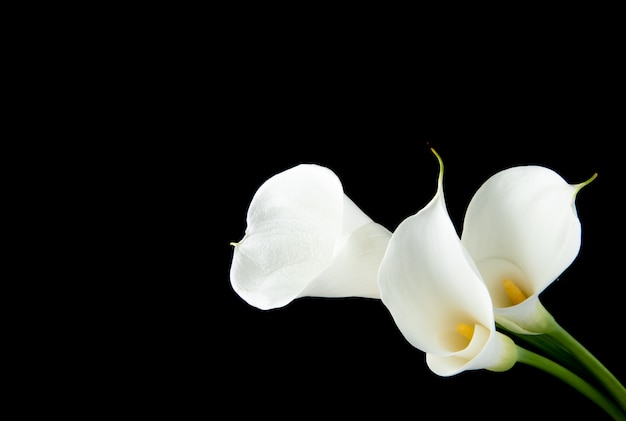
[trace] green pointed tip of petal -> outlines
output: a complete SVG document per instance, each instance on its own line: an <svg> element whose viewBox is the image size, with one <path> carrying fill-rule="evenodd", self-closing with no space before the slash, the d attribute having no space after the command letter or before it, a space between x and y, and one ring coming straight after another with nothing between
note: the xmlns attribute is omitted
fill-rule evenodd
<svg viewBox="0 0 626 421"><path fill-rule="evenodd" d="M235 247L240 243L237 242L230 242L229 245Z"/></svg>
<svg viewBox="0 0 626 421"><path fill-rule="evenodd" d="M436 157L438 161L440 168L439 174L438 181L439 186L441 186L443 178L443 172L444 168L442 159L438 153L433 149L435 148L430 148L433 153Z"/></svg>
<svg viewBox="0 0 626 421"><path fill-rule="evenodd" d="M578 184L574 184L574 196L576 196L580 190L588 184L595 180L598 175L598 173L594 173L588 180Z"/></svg>
<svg viewBox="0 0 626 421"><path fill-rule="evenodd" d="M589 179L585 181L574 186L575 188L575 193L577 193L584 187L592 182L598 175L598 173L594 173Z"/></svg>

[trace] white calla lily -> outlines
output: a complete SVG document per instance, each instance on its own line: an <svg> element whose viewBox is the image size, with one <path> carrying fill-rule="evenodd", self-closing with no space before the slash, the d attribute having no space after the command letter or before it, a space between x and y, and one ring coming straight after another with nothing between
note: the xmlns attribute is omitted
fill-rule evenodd
<svg viewBox="0 0 626 421"><path fill-rule="evenodd" d="M380 298L376 279L378 268L391 234L385 227L373 221L345 195L340 180L330 169L314 164L300 164L271 177L259 187L250 204L247 214L247 226L243 239L235 244L230 273L231 286L244 300L253 306L265 310L285 306L295 299L303 296Z"/></svg>
<svg viewBox="0 0 626 421"><path fill-rule="evenodd" d="M497 321L508 329L521 333L543 333L554 323L552 318L539 302L538 296L548 286L571 264L578 254L581 243L581 226L575 206L575 198L578 191L594 179L595 175L587 182L575 185L569 184L553 170L540 166L519 166L503 170L490 177L476 192L469 204L465 215L461 239L479 270L491 294Z"/></svg>
<svg viewBox="0 0 626 421"><path fill-rule="evenodd" d="M428 205L414 215L404 220L393 233L379 270L378 279L382 302L388 309L401 332L412 345L426 353L427 364L432 371L441 376L450 376L465 370L484 369L495 371L506 371L516 363L517 349L512 340L496 330L491 298L479 272L461 242L446 209L442 185L443 165L438 155L440 170L437 193Z"/></svg>

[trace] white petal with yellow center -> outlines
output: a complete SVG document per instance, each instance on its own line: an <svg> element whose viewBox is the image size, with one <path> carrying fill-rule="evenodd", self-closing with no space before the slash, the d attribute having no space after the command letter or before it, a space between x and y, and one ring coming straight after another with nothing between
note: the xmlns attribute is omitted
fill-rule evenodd
<svg viewBox="0 0 626 421"><path fill-rule="evenodd" d="M516 356L515 348L503 345L504 336L496 332L491 299L485 285L471 259L461 242L449 217L444 200L442 184L442 172L440 172L437 193L431 202L416 214L404 220L394 232L380 267L378 279L382 302L388 309L402 334L412 345L426 353L429 366L435 373L446 376L455 374L465 369L503 369L514 364ZM479 327L469 340L457 331L459 324Z"/></svg>

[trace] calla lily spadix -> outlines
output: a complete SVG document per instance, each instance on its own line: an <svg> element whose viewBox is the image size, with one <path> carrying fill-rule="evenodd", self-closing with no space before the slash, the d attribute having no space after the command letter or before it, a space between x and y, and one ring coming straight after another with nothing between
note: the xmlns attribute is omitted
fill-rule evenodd
<svg viewBox="0 0 626 421"><path fill-rule="evenodd" d="M571 185L555 172L545 167L531 165L514 167L498 172L487 180L476 192L469 204L465 215L461 237L462 242L478 269L490 292L496 315L496 321L511 331L525 334L546 332L555 322L539 301L539 294L555 280L576 258L581 244L581 226L575 206L575 198L580 189L594 179L596 174L585 183Z"/></svg>
<svg viewBox="0 0 626 421"><path fill-rule="evenodd" d="M517 347L510 338L496 330L491 298L478 270L460 240L447 212L443 189L443 165L440 157L435 153L441 165L436 196L421 210L401 222L393 234L379 269L378 280L382 302L388 309L402 334L415 347L425 352L428 366L435 373L442 376L450 376L465 370L480 369L503 371L510 369L517 361Z"/></svg>
<svg viewBox="0 0 626 421"><path fill-rule="evenodd" d="M275 175L264 182L253 196L247 212L247 225L243 239L235 243L230 273L231 286L249 304L263 310L283 307L297 298L306 296L327 297L349 297L380 298L377 282L378 268L391 235L390 231L367 216L344 192L341 182L334 172L327 168L314 164L300 164Z"/></svg>

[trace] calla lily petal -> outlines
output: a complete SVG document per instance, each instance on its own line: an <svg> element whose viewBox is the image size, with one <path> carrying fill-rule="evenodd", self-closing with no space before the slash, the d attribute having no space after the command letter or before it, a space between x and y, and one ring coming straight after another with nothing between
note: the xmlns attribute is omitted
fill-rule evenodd
<svg viewBox="0 0 626 421"><path fill-rule="evenodd" d="M537 166L522 166L506 169L492 176L479 188L468 205L463 226L462 241L477 265L512 265L511 271L520 270L519 274L511 273L513 277L524 276L518 281L528 294L539 293L569 266L578 254L581 242L581 227L573 202L577 189L563 180L558 174L548 168ZM497 307L508 306L504 294L492 294ZM486 279L491 290L491 282L503 281ZM499 267L496 274L507 270L503 267Z"/></svg>
<svg viewBox="0 0 626 421"><path fill-rule="evenodd" d="M343 245L334 256L329 266L312 282L301 292L299 296L338 297L358 296L365 298L380 298L377 280L377 273L391 235L390 231L377 223L370 221L354 230Z"/></svg>
<svg viewBox="0 0 626 421"><path fill-rule="evenodd" d="M525 335L532 335L550 333L557 324L553 316L548 312L539 299L539 295L535 295L530 296L521 303L513 306L494 309L495 320L499 325L512 332Z"/></svg>
<svg viewBox="0 0 626 421"><path fill-rule="evenodd" d="M379 298L376 277L378 267L391 233L380 225L375 223L354 204L344 193L340 180L330 169L314 164L302 164L270 177L256 192L248 208L246 232L242 240L235 245L230 274L232 288L247 302L261 310L282 307L299 297L316 295L322 297L355 296ZM359 266L353 272L355 261Z"/></svg>
<svg viewBox="0 0 626 421"><path fill-rule="evenodd" d="M573 261L579 252L581 241L581 227L574 203L576 194L582 185L571 185L555 172L545 167L537 166L518 166L501 171L489 178L477 191L469 203L465 216L462 233L462 241L478 268L489 289L497 314L499 309L516 306L505 313L523 329L535 330L540 328L534 309L538 303L531 301L525 302L523 298L538 295L560 275ZM512 281L521 294L520 303L512 299L503 285L504 280Z"/></svg>
<svg viewBox="0 0 626 421"><path fill-rule="evenodd" d="M490 330L481 325L475 325L473 336L467 348L454 355L441 356L433 354L427 354L426 358L429 368L435 373L441 376L450 376L468 370L476 370L485 368L491 371L507 371L516 363L518 354L517 347L513 340L507 336L497 331Z"/></svg>
<svg viewBox="0 0 626 421"><path fill-rule="evenodd" d="M441 169L437 193L430 203L416 214L404 220L393 233L379 270L378 279L382 302L388 309L401 332L410 343L427 354L427 362L432 371L443 376L449 376L464 370L484 368L497 370L508 369L515 363L517 354L509 338L496 331L491 299L487 289L477 269L463 246L449 217L444 200L442 184L443 167L440 160ZM459 324L478 326L469 340L457 331Z"/></svg>

